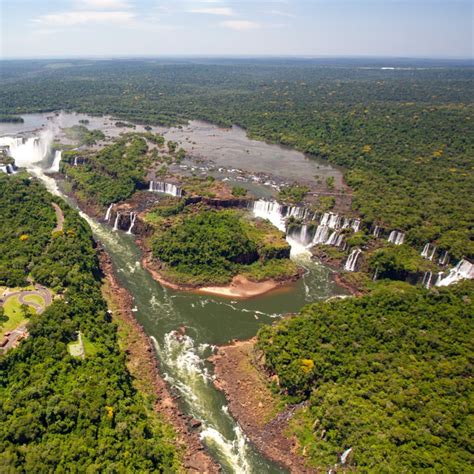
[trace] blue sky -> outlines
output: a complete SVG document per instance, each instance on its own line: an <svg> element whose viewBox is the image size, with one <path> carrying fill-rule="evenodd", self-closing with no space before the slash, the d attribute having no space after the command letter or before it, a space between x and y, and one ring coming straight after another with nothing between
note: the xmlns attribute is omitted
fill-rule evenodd
<svg viewBox="0 0 474 474"><path fill-rule="evenodd" d="M47 57L165 55L244 55L256 56L263 55L431 57L442 58L473 58L473 8L471 0L193 0L0 0L1 10L0 57Z"/></svg>

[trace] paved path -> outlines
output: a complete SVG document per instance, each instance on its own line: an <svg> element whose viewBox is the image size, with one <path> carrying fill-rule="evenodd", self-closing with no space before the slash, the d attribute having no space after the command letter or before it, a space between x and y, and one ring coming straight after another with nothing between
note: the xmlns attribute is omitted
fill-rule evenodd
<svg viewBox="0 0 474 474"><path fill-rule="evenodd" d="M56 213L57 223L56 227L54 228L53 233L55 232L62 231L63 229L64 219L64 215L62 210L57 204L53 202L52 205L54 208Z"/></svg>
<svg viewBox="0 0 474 474"><path fill-rule="evenodd" d="M5 296L4 296L2 305L4 305L9 299L14 297L18 297L20 303L25 304L31 306L40 314L52 303L52 299L51 292L47 289L39 285L35 285L36 289L34 290L26 290L9 293ZM45 303L45 307L37 303L29 301L25 301L24 297L28 295L36 295L42 297Z"/></svg>

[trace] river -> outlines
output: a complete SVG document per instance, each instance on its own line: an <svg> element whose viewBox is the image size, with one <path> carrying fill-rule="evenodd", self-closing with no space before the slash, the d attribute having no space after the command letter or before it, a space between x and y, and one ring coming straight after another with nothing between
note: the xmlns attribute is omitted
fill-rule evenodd
<svg viewBox="0 0 474 474"><path fill-rule="evenodd" d="M295 312L308 302L346 293L332 282L330 269L312 261L303 253L295 256L307 271L305 277L290 287L245 301L234 301L227 299L173 291L161 287L141 265L141 253L132 236L120 231L114 233L109 226L80 213L89 223L97 240L101 242L111 258L119 281L133 296L134 315L154 342L163 374L174 391L178 392L183 411L202 422L201 438L211 453L222 466L224 472L249 473L274 473L286 471L261 455L246 438L239 426L228 413L226 401L222 393L215 389L212 382L212 369L205 359L212 353L214 345L224 344L234 339L243 339L253 337L261 325L271 323L286 313ZM50 191L61 196L70 202L60 191L53 178L43 172L51 166L51 156L44 155L41 162L36 158L25 164L32 174L42 180ZM186 326L186 337L179 343L172 333L181 326ZM0 136L12 131L1 127Z"/></svg>

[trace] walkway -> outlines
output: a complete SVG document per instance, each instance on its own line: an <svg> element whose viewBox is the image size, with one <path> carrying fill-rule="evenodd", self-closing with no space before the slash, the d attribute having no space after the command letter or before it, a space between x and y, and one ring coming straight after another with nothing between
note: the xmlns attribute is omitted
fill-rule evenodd
<svg viewBox="0 0 474 474"><path fill-rule="evenodd" d="M53 202L52 205L55 210L57 222L57 224L53 231L53 233L61 231L63 231L64 217L64 215L62 210L57 204Z"/></svg>

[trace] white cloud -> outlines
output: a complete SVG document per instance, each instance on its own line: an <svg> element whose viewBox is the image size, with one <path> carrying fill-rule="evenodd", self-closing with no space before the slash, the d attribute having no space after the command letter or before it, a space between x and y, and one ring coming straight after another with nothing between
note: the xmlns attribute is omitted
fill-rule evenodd
<svg viewBox="0 0 474 474"><path fill-rule="evenodd" d="M212 15L227 16L233 16L234 14L233 10L231 8L225 7L207 7L205 8L192 8L186 11L189 13L204 14Z"/></svg>
<svg viewBox="0 0 474 474"><path fill-rule="evenodd" d="M273 9L275 10L270 10L270 14L278 16L282 16L290 18L295 18L295 15L284 11Z"/></svg>
<svg viewBox="0 0 474 474"><path fill-rule="evenodd" d="M76 4L81 8L93 10L105 10L107 9L118 10L131 7L130 6L127 0L76 0Z"/></svg>
<svg viewBox="0 0 474 474"><path fill-rule="evenodd" d="M231 20L227 21L221 22L221 26L238 31L242 31L256 29L260 28L259 24L255 22L244 20Z"/></svg>
<svg viewBox="0 0 474 474"><path fill-rule="evenodd" d="M67 12L60 12L38 16L34 21L45 26L71 26L92 23L127 23L133 20L135 16L133 13L125 11L71 11Z"/></svg>

